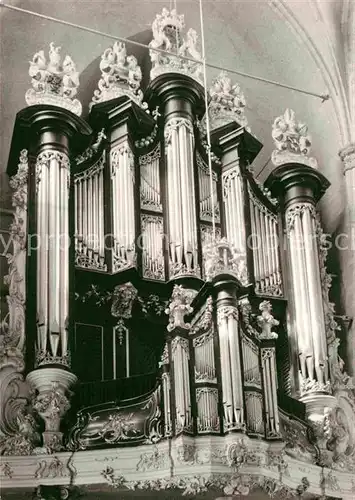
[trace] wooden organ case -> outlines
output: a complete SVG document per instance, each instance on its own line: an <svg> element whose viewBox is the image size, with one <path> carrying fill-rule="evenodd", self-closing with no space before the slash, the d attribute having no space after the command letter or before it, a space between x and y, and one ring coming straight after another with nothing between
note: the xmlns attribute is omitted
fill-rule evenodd
<svg viewBox="0 0 355 500"><path fill-rule="evenodd" d="M142 72L135 57L127 53L126 45L117 42L103 53L100 64L101 76L86 120L80 119L81 105L75 97L78 79L75 66L59 65L57 49L51 43L47 70L36 74L40 52L31 63L32 89L25 95L29 106L17 115L8 171L16 195L19 234L36 235L36 244L25 257L21 238L14 250L15 261L26 278L21 283L26 301L10 313L10 322L16 320L23 331L16 347L25 367L27 382L36 392L34 407L44 422L42 444L53 451L150 444L178 436L225 435L236 433L270 442L282 442L291 412L304 435L310 430L306 419L319 420L325 406L335 407L333 388L343 376L339 361L332 306L328 298L323 235L315 205L329 185L309 156L309 139L290 110L275 120L272 132L276 147L272 157L276 168L264 187L253 175L253 162L263 146L250 131L244 112L245 96L224 72L217 76L208 91L208 110L205 103L201 61L193 29L183 38L183 17L164 9L154 22L149 54L151 68L147 88L141 90ZM61 402L60 410L50 413L47 403L53 395ZM53 90L53 73L60 84Z"/></svg>

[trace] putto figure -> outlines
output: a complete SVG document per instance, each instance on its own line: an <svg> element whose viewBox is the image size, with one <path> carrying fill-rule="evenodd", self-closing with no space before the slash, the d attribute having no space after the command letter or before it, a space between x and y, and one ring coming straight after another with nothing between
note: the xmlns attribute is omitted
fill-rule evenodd
<svg viewBox="0 0 355 500"><path fill-rule="evenodd" d="M80 117L82 110L81 102L74 98L77 94L79 83L79 75L75 64L70 56L66 55L62 63L60 52L62 47L56 47L52 41L49 47L49 60L47 60L43 50L36 53L30 63L29 74L31 77L32 88L26 92L25 98L28 105L45 104L60 106L71 111Z"/></svg>

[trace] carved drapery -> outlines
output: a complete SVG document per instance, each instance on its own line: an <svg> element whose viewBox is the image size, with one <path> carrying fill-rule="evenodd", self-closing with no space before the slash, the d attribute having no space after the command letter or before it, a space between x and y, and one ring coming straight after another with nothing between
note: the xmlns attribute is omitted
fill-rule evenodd
<svg viewBox="0 0 355 500"><path fill-rule="evenodd" d="M105 256L104 205L104 166L105 158L103 154L98 161L86 171L78 173L74 177L75 199L75 237L76 249L75 261L77 266L85 268L106 271Z"/></svg>
<svg viewBox="0 0 355 500"><path fill-rule="evenodd" d="M113 247L113 260L112 265L113 273L124 269L135 266L136 261L135 240L136 236L134 206L134 188L135 182L134 159L133 155L128 143L126 141L116 146L111 150L110 157L111 181L112 191L112 206L113 236L114 240Z"/></svg>
<svg viewBox="0 0 355 500"><path fill-rule="evenodd" d="M37 260L37 328L36 366L42 366L46 364L60 364L68 366L70 362L68 343L69 278L69 200L70 166L69 159L66 154L53 150L44 150L37 158L36 164L37 200L37 233L38 237Z"/></svg>
<svg viewBox="0 0 355 500"><path fill-rule="evenodd" d="M241 368L241 363L239 339L238 310L233 306L219 306L217 309L217 318L221 363L221 372L223 400L224 422L226 429L241 429L245 428L244 415L243 390Z"/></svg>
<svg viewBox="0 0 355 500"><path fill-rule="evenodd" d="M197 227L194 180L194 138L192 122L185 118L171 118L164 127L167 167L168 200L167 198L169 229L169 258L170 278L180 275L187 275L200 276L200 271L198 260Z"/></svg>
<svg viewBox="0 0 355 500"><path fill-rule="evenodd" d="M289 260L291 273L293 324L292 330L298 350L301 388L301 394L317 391L329 391L329 377L327 355L326 337L319 260L317 233L316 214L314 206L308 203L291 205L285 213L289 250Z"/></svg>

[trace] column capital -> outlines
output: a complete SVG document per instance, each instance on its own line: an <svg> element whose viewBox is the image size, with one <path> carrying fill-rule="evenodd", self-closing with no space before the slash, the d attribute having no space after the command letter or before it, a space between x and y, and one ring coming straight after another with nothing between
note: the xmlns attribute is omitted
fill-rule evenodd
<svg viewBox="0 0 355 500"><path fill-rule="evenodd" d="M126 135L132 135L134 140L146 136L152 133L156 123L153 117L150 115L128 97L122 96L115 99L96 104L92 108L89 121L94 125L96 129L104 128L107 133L111 134L111 143L116 141Z"/></svg>
<svg viewBox="0 0 355 500"><path fill-rule="evenodd" d="M194 115L201 116L204 111L204 93L202 85L192 78L183 74L174 74L172 79L172 73L166 73L159 76L152 81L149 86L146 95L147 102L154 108L156 105L163 104L165 118L177 115L180 116L185 115L194 118Z"/></svg>
<svg viewBox="0 0 355 500"><path fill-rule="evenodd" d="M265 183L266 189L270 190L273 197L284 200L287 205L293 202L310 202L314 204L318 202L330 185L326 177L317 170L312 167L307 166L303 164L291 163L287 163L278 167L270 174Z"/></svg>
<svg viewBox="0 0 355 500"><path fill-rule="evenodd" d="M355 167L355 143L351 143L339 151L339 155L344 165L344 174L348 171L354 169Z"/></svg>
<svg viewBox="0 0 355 500"><path fill-rule="evenodd" d="M10 151L7 172L9 176L15 175L17 167L17 159L19 155L19 151L25 148L30 150L32 145L35 144L34 148L32 152L37 153L45 146L49 145L51 148L68 154L69 148L69 140L74 137L76 143L86 146L92 131L88 123L70 111L66 109L56 106L39 104L25 108L17 114Z"/></svg>
<svg viewBox="0 0 355 500"><path fill-rule="evenodd" d="M211 142L215 153L219 156L225 157L222 162L224 166L229 164L232 160L241 158L243 164L244 162L251 164L259 153L263 146L258 139L248 132L245 128L234 121L215 129L211 131Z"/></svg>

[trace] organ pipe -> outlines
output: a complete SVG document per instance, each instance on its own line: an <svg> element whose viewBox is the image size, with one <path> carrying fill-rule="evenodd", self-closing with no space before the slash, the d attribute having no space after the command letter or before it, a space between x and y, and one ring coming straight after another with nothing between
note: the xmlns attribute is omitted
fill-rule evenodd
<svg viewBox="0 0 355 500"><path fill-rule="evenodd" d="M197 228L195 201L194 172L193 168L194 162L193 152L194 148L194 139L192 123L188 118L171 118L165 125L165 135L167 166L168 200L169 237L170 241L170 278L180 274L187 274L199 276L200 272L198 261Z"/></svg>
<svg viewBox="0 0 355 500"><path fill-rule="evenodd" d="M102 156L94 165L85 171L77 173L74 178L75 194L76 247L75 250L77 266L102 271L107 271L107 266L105 263L104 242L104 156ZM113 206L115 212L116 200L115 195L113 198Z"/></svg>
<svg viewBox="0 0 355 500"><path fill-rule="evenodd" d="M69 365L69 361L67 324L68 324L69 296L69 208L68 204L69 194L69 160L66 154L53 150L45 150L37 158L36 167L38 202L37 207L37 231L39 243L37 253L37 342L36 365L55 364Z"/></svg>

